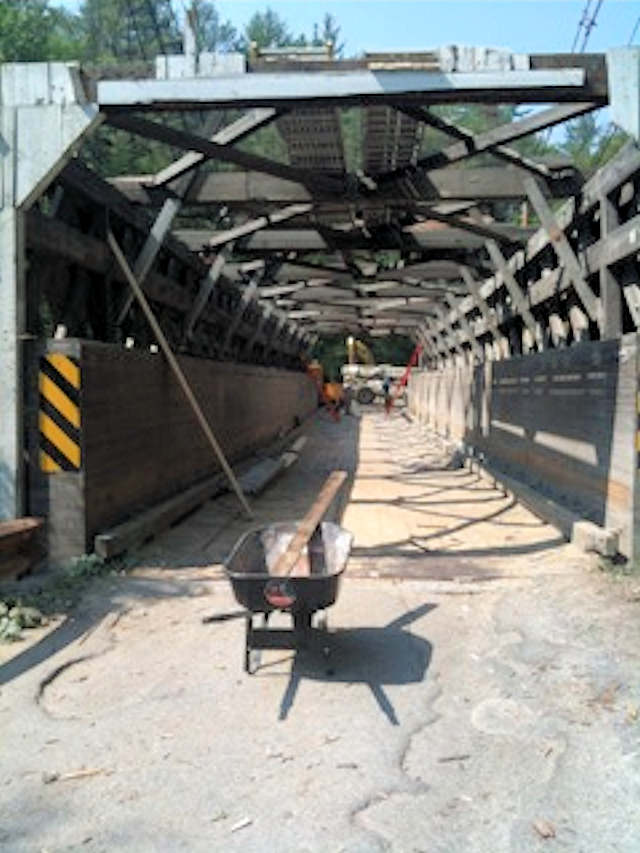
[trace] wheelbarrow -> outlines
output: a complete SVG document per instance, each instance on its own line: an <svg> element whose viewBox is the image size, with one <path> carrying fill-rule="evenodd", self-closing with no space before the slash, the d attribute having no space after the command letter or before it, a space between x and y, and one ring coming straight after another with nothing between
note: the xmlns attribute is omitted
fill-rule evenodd
<svg viewBox="0 0 640 853"><path fill-rule="evenodd" d="M278 523L250 530L241 537L224 563L236 600L246 611L244 661L244 670L249 673L255 672L261 649L297 649L319 643L327 655L326 629L327 625L325 611L335 603L350 551L353 536L340 526L330 522L323 522L316 527L305 547L299 550L294 571L286 576L279 576L272 573L300 529L302 522L292 521ZM275 610L291 615L292 625L289 629L268 628L269 617ZM319 614L314 626L314 614Z"/></svg>

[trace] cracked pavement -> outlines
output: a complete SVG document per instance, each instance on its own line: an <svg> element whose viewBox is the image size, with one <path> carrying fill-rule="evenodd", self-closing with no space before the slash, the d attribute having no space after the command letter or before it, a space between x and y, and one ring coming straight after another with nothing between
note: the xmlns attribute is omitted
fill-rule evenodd
<svg viewBox="0 0 640 853"><path fill-rule="evenodd" d="M219 564L245 527L231 496L210 503L144 548L133 574L96 579L76 613L17 647L0 647L0 849L10 851L272 851L276 853L436 853L565 850L586 853L637 853L640 841L640 580L600 572L596 561L563 543L556 532L485 480L465 469L448 468L447 445L398 414L388 419L374 408L338 424L316 417L300 461L255 502L259 524L299 516L330 469L343 466L354 474L342 523L355 534L353 555L336 604L329 612L331 653L263 651L259 672L250 677L242 671L243 619L202 624L202 617L238 611Z"/></svg>

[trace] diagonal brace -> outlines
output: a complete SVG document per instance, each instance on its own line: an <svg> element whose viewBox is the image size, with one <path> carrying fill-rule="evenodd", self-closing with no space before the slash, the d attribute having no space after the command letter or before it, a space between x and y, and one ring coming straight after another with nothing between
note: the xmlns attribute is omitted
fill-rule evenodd
<svg viewBox="0 0 640 853"><path fill-rule="evenodd" d="M537 338L537 324L530 310L523 292L514 275L497 244L493 241L488 241L485 245L493 264L497 271L501 273L503 281L512 300L526 327L535 341Z"/></svg>
<svg viewBox="0 0 640 853"><path fill-rule="evenodd" d="M600 302L584 277L578 260L564 232L558 225L552 210L547 203L535 181L528 177L524 182L525 189L532 204L542 224L545 229L563 267L567 270L576 291L592 321L597 322L600 316Z"/></svg>
<svg viewBox="0 0 640 853"><path fill-rule="evenodd" d="M107 236L108 242L116 259L124 274L164 354L166 359L198 422L201 429L212 448L240 503L248 517L253 519L253 513L241 488L208 422L200 405L174 354L142 290L141 284L130 267L111 230L109 230Z"/></svg>

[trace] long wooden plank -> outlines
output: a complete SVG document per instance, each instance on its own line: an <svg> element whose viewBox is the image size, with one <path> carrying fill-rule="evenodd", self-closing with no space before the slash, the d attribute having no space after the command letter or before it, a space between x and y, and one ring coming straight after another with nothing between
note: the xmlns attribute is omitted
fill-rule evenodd
<svg viewBox="0 0 640 853"><path fill-rule="evenodd" d="M333 471L325 482L318 496L310 509L300 523L297 531L286 550L280 557L271 571L271 575L286 576L291 574L300 556L301 551L305 547L347 478L347 471ZM308 574L309 568L308 562L306 568Z"/></svg>
<svg viewBox="0 0 640 853"><path fill-rule="evenodd" d="M144 295L140 286L111 230L109 230L107 236L109 244L119 265L124 273L169 365L189 404L192 409L201 429L212 448L242 507L249 518L253 518L253 513L239 484L193 392L175 356Z"/></svg>

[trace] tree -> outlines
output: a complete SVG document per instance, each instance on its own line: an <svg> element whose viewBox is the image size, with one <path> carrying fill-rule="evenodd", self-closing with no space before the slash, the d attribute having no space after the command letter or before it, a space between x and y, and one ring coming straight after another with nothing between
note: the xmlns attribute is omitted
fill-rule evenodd
<svg viewBox="0 0 640 853"><path fill-rule="evenodd" d="M65 60L78 58L82 51L82 34L75 17L62 10L49 8L47 0L1 0L0 5L0 62L26 61Z"/></svg>
<svg viewBox="0 0 640 853"><path fill-rule="evenodd" d="M627 138L624 132L611 126L599 126L594 113L588 113L566 124L566 138L559 146L562 152L568 155L586 178L590 177L596 170L610 159L622 146Z"/></svg>
<svg viewBox="0 0 640 853"><path fill-rule="evenodd" d="M179 50L182 38L170 0L155 0L149 3L138 0L86 0L80 14L87 34L86 55L93 63L111 59L148 60L160 53L170 53Z"/></svg>
<svg viewBox="0 0 640 853"><path fill-rule="evenodd" d="M323 19L322 25L315 23L313 29L313 37L310 43L314 46L322 46L331 43L333 50L333 56L339 59L342 55L344 50L344 42L340 43L340 36L341 28L331 14L326 13Z"/></svg>
<svg viewBox="0 0 640 853"><path fill-rule="evenodd" d="M226 52L242 50L242 40L233 24L229 21L221 21L219 14L214 4L205 0L193 0L193 6L195 13L197 46L199 51L215 51Z"/></svg>
<svg viewBox="0 0 640 853"><path fill-rule="evenodd" d="M255 12L245 27L245 37L248 45L254 44L259 48L272 48L288 46L304 46L308 43L303 34L295 38L290 31L285 21L271 8L267 8L264 12Z"/></svg>

